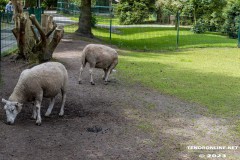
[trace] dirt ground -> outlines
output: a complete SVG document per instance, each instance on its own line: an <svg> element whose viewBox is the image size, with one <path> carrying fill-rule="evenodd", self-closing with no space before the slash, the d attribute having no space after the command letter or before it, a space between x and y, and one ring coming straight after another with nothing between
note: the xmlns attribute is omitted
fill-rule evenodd
<svg viewBox="0 0 240 160"><path fill-rule="evenodd" d="M187 146L240 146L239 140L233 131L233 120L214 117L208 114L205 108L196 104L185 102L174 97L162 94L151 89L141 86L141 84L133 84L126 81L120 80L118 68L110 77L111 82L106 86L101 78L103 70L95 70L94 77L96 85L92 86L89 82L90 79L87 67L83 71L83 82L80 86L77 81L80 57L83 47L89 43L81 40L74 40L69 37L63 39L57 48L54 54L54 58L65 65L69 73L68 91L64 118L58 117L58 113L60 109L61 97L57 98L56 103L50 118L46 118L43 116L47 108L48 100L44 99L42 110L42 126L35 126L35 120L30 119L32 110L30 104L26 104L17 118L15 125L6 125L4 122L6 118L3 108L3 104L1 104L0 115L0 160L79 160L115 159L124 160L128 159L135 160L187 160L204 159L211 154L216 154L223 157L225 153L227 158L216 158L219 159L238 159L240 153L240 149L232 150L228 149L222 150L195 150L187 149ZM4 82L0 92L1 97L8 98L16 84L22 70L28 67L25 63L21 62L13 63L9 57L4 57L1 63L1 73ZM199 159L199 155L203 157Z"/></svg>

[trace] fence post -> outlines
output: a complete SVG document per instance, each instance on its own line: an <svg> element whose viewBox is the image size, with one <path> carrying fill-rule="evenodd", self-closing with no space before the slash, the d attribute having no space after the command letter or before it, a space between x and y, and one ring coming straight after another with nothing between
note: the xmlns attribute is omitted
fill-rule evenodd
<svg viewBox="0 0 240 160"><path fill-rule="evenodd" d="M110 44L112 41L111 42L112 38L112 20L113 14L112 1L110 1L109 9L110 13L110 26L109 29L110 27L109 33L110 31Z"/></svg>
<svg viewBox="0 0 240 160"><path fill-rule="evenodd" d="M1 62L2 52L2 48L1 44L2 40L2 35L1 37L2 33L2 27L1 29L2 25L2 13L0 10L0 60Z"/></svg>
<svg viewBox="0 0 240 160"><path fill-rule="evenodd" d="M238 28L238 48L240 48L240 19L238 22L239 27Z"/></svg>
<svg viewBox="0 0 240 160"><path fill-rule="evenodd" d="M177 38L176 45L176 49L178 49L179 43L179 37L180 23L180 11L177 11L177 17L176 15L177 23Z"/></svg>

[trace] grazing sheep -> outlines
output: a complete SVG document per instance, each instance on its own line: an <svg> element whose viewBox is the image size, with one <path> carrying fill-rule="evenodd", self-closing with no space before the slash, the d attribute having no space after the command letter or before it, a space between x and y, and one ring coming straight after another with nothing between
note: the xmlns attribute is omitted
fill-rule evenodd
<svg viewBox="0 0 240 160"><path fill-rule="evenodd" d="M105 74L104 73L103 79L105 80L105 84L107 84L109 75L118 63L118 53L113 49L107 46L96 44L88 44L84 49L82 53L82 57L81 62L79 80L79 84L81 84L82 79L82 75L83 69L88 61L89 65L90 65L89 73L90 71L90 81L93 86L95 84L93 80L93 68L101 68L103 69Z"/></svg>
<svg viewBox="0 0 240 160"><path fill-rule="evenodd" d="M41 104L43 97L50 98L51 100L50 104L45 115L46 116L50 115L55 102L56 95L60 92L62 93L62 103L60 111L59 116L64 116L64 107L66 99L66 87L68 79L68 74L66 68L61 63L55 62L48 62L36 66L30 69L27 69L22 72L16 86L15 87L13 92L8 100L2 99L2 102L5 103L4 109L5 109L7 117L7 124L13 124L17 115L22 109L23 103L28 102L34 102L35 106L33 108L32 118L36 120L36 125L41 125L41 116L40 112Z"/></svg>

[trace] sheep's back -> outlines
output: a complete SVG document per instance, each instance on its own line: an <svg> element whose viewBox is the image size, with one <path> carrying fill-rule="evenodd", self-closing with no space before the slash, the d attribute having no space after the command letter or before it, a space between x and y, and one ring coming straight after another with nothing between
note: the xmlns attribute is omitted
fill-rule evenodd
<svg viewBox="0 0 240 160"><path fill-rule="evenodd" d="M118 59L118 53L113 49L107 46L95 44L90 44L86 46L84 50L85 58L87 62L96 64L96 67L103 68L105 68L109 66L113 61Z"/></svg>
<svg viewBox="0 0 240 160"><path fill-rule="evenodd" d="M26 94L30 94L29 96L38 94L41 89L43 92L43 96L48 98L49 97L53 97L57 95L61 90L61 89L66 87L67 79L67 72L65 68L61 63L55 62L48 62L39 65L27 70L26 72L23 72L22 78L21 82L25 89L24 89Z"/></svg>

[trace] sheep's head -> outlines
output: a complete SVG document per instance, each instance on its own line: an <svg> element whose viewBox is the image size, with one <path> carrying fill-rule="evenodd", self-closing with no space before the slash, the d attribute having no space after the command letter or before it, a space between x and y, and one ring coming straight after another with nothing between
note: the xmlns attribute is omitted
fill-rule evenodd
<svg viewBox="0 0 240 160"><path fill-rule="evenodd" d="M3 99L2 98L2 102L5 103L4 109L6 112L7 120L7 124L13 124L18 113L21 111L22 107L23 104L17 102L13 102Z"/></svg>

